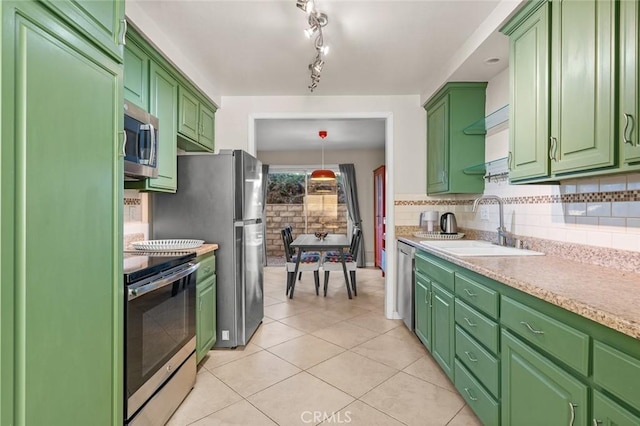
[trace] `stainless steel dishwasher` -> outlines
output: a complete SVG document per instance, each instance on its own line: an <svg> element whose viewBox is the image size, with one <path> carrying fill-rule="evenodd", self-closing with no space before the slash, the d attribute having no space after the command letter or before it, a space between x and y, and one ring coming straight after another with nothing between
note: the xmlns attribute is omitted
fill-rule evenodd
<svg viewBox="0 0 640 426"><path fill-rule="evenodd" d="M396 296L397 306L397 311L408 328L413 331L414 329L414 286L415 264L415 247L400 241L397 241L397 292Z"/></svg>

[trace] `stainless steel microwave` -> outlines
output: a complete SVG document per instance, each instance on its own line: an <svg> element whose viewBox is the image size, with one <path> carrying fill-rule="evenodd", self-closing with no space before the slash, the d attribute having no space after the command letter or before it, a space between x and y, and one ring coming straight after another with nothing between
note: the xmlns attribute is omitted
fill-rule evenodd
<svg viewBox="0 0 640 426"><path fill-rule="evenodd" d="M158 165L158 136L159 122L158 118L150 114L139 107L129 102L125 101L124 106L124 168L125 180L140 180L149 177L154 178L158 176L157 163Z"/></svg>

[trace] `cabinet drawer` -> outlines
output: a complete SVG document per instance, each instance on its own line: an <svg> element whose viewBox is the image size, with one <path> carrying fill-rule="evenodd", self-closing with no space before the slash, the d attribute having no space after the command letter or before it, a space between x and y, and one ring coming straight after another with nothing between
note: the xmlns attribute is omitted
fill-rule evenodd
<svg viewBox="0 0 640 426"><path fill-rule="evenodd" d="M631 405L640 410L640 360L626 354L599 341L595 341L593 351L593 376L594 382Z"/></svg>
<svg viewBox="0 0 640 426"><path fill-rule="evenodd" d="M501 307L501 320L503 325L508 327L522 337L564 362L584 375L588 375L589 353L589 336L552 318L504 296Z"/></svg>
<svg viewBox="0 0 640 426"><path fill-rule="evenodd" d="M490 289L479 283L463 275L456 273L455 276L455 291L456 295L471 305L493 318L496 319L498 316L499 294L495 291Z"/></svg>
<svg viewBox="0 0 640 426"><path fill-rule="evenodd" d="M454 291L454 271L446 266L444 263L441 263L418 253L416 255L415 262L416 270L431 278L432 280L437 282L452 292Z"/></svg>
<svg viewBox="0 0 640 426"><path fill-rule="evenodd" d="M473 410L480 420L485 425L500 425L499 412L500 406L482 386L477 382L457 358L455 361L455 385L458 390L467 403Z"/></svg>
<svg viewBox="0 0 640 426"><path fill-rule="evenodd" d="M202 281L215 273L215 255L211 254L213 255L208 255L204 256L198 260L200 264L199 268L197 272L197 278L198 282Z"/></svg>
<svg viewBox="0 0 640 426"><path fill-rule="evenodd" d="M499 328L497 323L487 318L458 299L455 300L455 320L460 326L479 342L492 352L496 354L498 350Z"/></svg>
<svg viewBox="0 0 640 426"><path fill-rule="evenodd" d="M456 334L455 339L456 355L467 368L494 396L499 396L499 360L487 351L460 327L456 325Z"/></svg>

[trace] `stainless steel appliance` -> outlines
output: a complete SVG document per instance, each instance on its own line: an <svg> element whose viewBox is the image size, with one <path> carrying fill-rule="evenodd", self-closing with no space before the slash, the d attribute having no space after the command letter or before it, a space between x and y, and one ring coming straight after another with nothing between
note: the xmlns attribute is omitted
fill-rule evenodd
<svg viewBox="0 0 640 426"><path fill-rule="evenodd" d="M195 253L183 254L165 256L125 255L124 263L125 303L125 393L126 397L124 423L133 426L151 426L165 424L194 385L196 374L195 348L196 306L195 272L199 265L192 262L195 257Z"/></svg>
<svg viewBox="0 0 640 426"><path fill-rule="evenodd" d="M414 289L415 267L415 247L400 241L397 241L397 291L396 295L397 307L397 311L403 320L405 324L410 330L414 331Z"/></svg>
<svg viewBox="0 0 640 426"><path fill-rule="evenodd" d="M124 145L123 147L125 180L138 180L150 177L154 178L158 176L157 164L159 120L155 117L132 103L124 101Z"/></svg>
<svg viewBox="0 0 640 426"><path fill-rule="evenodd" d="M444 234L457 234L458 230L457 229L457 224L456 219L454 213L448 212L443 214L440 218L440 222L441 232Z"/></svg>
<svg viewBox="0 0 640 426"><path fill-rule="evenodd" d="M187 238L202 239L219 245L216 255L217 295L217 338L216 347L232 347L246 345L262 320L264 311L263 286L262 166L259 160L241 150L223 150L217 155L191 155L178 157L178 188L176 194L153 194L152 235L156 238Z"/></svg>
<svg viewBox="0 0 640 426"><path fill-rule="evenodd" d="M424 230L428 232L433 232L439 219L439 211L424 211L420 213L419 220L419 226Z"/></svg>

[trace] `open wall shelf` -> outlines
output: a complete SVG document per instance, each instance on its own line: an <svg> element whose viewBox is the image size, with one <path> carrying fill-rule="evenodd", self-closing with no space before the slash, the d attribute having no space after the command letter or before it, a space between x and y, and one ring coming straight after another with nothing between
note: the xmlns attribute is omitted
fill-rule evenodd
<svg viewBox="0 0 640 426"><path fill-rule="evenodd" d="M463 132L468 135L486 135L487 131L509 120L509 105L506 105L501 108L495 111L482 119L475 122L464 129Z"/></svg>

